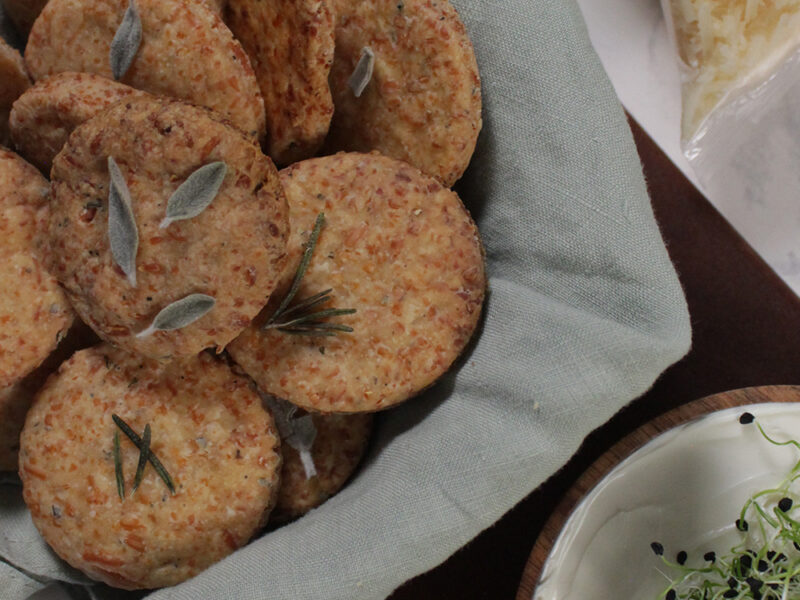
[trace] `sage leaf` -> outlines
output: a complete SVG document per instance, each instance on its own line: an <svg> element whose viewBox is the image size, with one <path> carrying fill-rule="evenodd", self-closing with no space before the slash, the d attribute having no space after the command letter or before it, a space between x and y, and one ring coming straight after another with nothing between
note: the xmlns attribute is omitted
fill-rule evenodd
<svg viewBox="0 0 800 600"><path fill-rule="evenodd" d="M180 329L189 325L202 317L214 307L216 301L213 297L203 294L192 294L169 305L159 312L149 327L136 335L137 338L144 338L158 331L166 331Z"/></svg>
<svg viewBox="0 0 800 600"><path fill-rule="evenodd" d="M282 439L288 438L292 432L292 427L291 423L297 410L297 407L286 401L265 393L259 391L260 395L262 399L269 409L275 421L279 434Z"/></svg>
<svg viewBox="0 0 800 600"><path fill-rule="evenodd" d="M190 219L199 215L208 207L217 195L227 173L227 165L223 162L214 162L199 168L190 175L175 191L168 200L165 217L160 224L161 230L167 227L174 221Z"/></svg>
<svg viewBox="0 0 800 600"><path fill-rule="evenodd" d="M112 73L115 80L121 79L128 71L140 47L142 36L142 23L134 0L130 0L129 5L111 43L109 59Z"/></svg>
<svg viewBox="0 0 800 600"><path fill-rule="evenodd" d="M272 414L282 440L288 444L298 452L307 479L316 476L317 472L311 452L317 432L311 414L300 417L294 417L298 409L295 405L271 395L260 392L262 398Z"/></svg>
<svg viewBox="0 0 800 600"><path fill-rule="evenodd" d="M298 452L305 471L306 479L314 477L317 473L311 452L312 447L317 434L311 414L291 420L292 433L285 441Z"/></svg>
<svg viewBox="0 0 800 600"><path fill-rule="evenodd" d="M122 270L128 279L131 286L136 287L136 259L139 241L138 232L131 206L131 195L124 178L114 158L109 155L108 160L108 167L110 178L108 220L108 230L109 242L113 260Z"/></svg>
<svg viewBox="0 0 800 600"><path fill-rule="evenodd" d="M348 84L356 98L360 97L372 78L374 69L375 59L373 51L368 47L362 48L360 58L348 81Z"/></svg>

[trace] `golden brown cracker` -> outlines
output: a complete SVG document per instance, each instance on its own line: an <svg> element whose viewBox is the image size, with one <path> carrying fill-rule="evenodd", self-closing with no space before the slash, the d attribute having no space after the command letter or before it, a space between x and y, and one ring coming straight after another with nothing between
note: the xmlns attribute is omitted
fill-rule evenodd
<svg viewBox="0 0 800 600"><path fill-rule="evenodd" d="M229 367L207 354L165 366L103 345L77 353L50 378L30 409L21 438L20 462L23 496L38 530L59 556L94 579L125 589L150 588L174 585L188 579L245 544L266 521L278 488L280 468L279 438L274 423L247 380L233 374ZM147 424L151 429L151 448L171 478L176 493L172 495L151 464L147 464L140 487L133 493L132 488L140 452L121 431L120 453L125 487L124 499L119 498L112 439L119 430L112 417L115 413L141 437Z"/></svg>
<svg viewBox="0 0 800 600"><path fill-rule="evenodd" d="M312 415L316 433L311 452L316 474L309 479L296 449L284 441L282 445L283 463L281 474L281 484L275 508L269 521L277 523L299 517L321 504L340 490L355 471L366 449L372 427L373 415L364 414L360 415Z"/></svg>
<svg viewBox="0 0 800 600"><path fill-rule="evenodd" d="M13 385L37 367L52 351L71 325L74 314L56 280L47 271L39 254L42 233L47 229L49 211L47 182L37 170L13 152L0 148L0 389Z"/></svg>
<svg viewBox="0 0 800 600"><path fill-rule="evenodd" d="M146 94L131 87L95 74L64 72L40 80L17 99L12 108L10 119L11 136L19 153L46 174L50 173L53 158L63 147L69 135L76 127L123 98L141 96Z"/></svg>
<svg viewBox="0 0 800 600"><path fill-rule="evenodd" d="M474 51L464 26L454 8L445 0L337 0L336 52L330 80L335 106L335 112L326 146L327 151L345 150L358 151L377 150L386 155L408 162L449 187L460 178L470 161L481 126L481 87ZM356 98L348 83L365 47L370 47L375 57L373 76L360 97Z"/></svg>
<svg viewBox="0 0 800 600"><path fill-rule="evenodd" d="M268 136L267 141L268 152L278 164L287 164L312 156L320 147L328 131L333 113L333 104L328 82L334 51L334 17L325 0L229 0L226 15L226 21L249 55L258 79L266 107Z"/></svg>
<svg viewBox="0 0 800 600"><path fill-rule="evenodd" d="M0 145L10 146L9 116L13 103L31 84L22 56L0 37Z"/></svg>
<svg viewBox="0 0 800 600"><path fill-rule="evenodd" d="M281 275L285 261L288 230L287 206L275 167L259 148L235 129L217 119L214 112L177 102L149 97L120 102L78 127L54 162L52 173L53 205L49 231L49 266L66 290L79 315L107 342L155 358L171 358L195 354L206 347L222 348L240 332L262 308ZM130 191L139 240L136 262L137 283L134 288L111 256L108 235L109 155L116 160ZM228 170L219 192L208 207L196 217L161 228L170 196L197 168L219 161L226 163ZM210 295L217 301L213 309L191 325L138 338L163 308L192 294Z"/></svg>
<svg viewBox="0 0 800 600"><path fill-rule="evenodd" d="M241 46L218 16L204 3L185 0L135 0L143 29L142 41L134 60L121 82L149 93L173 97L211 108L224 116L253 138L262 138L265 130L264 106L256 79L248 58ZM63 71L90 72L112 78L109 55L112 40L129 4L128 0L50 0L31 30L25 53L25 60L35 81Z"/></svg>
<svg viewBox="0 0 800 600"><path fill-rule="evenodd" d="M283 294L277 291L264 313L227 348L236 362L255 380L261 390L311 411L345 413L381 410L402 402L435 382L452 364L467 344L478 322L486 285L483 256L478 231L457 195L410 165L376 154L353 153L308 160L281 171L281 178L289 204L291 228L288 250L290 256L280 290L285 290L298 265L303 247L318 213L325 213L326 223L299 292L298 301L332 287L334 307L358 309L356 314L341 316L332 321L355 329L330 338L295 335L261 327Z"/></svg>

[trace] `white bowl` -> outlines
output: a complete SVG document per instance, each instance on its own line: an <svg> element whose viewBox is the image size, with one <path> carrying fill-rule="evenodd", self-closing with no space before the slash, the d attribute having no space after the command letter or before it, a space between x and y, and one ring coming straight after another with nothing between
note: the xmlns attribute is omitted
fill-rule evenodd
<svg viewBox="0 0 800 600"><path fill-rule="evenodd" d="M638 450L612 470L578 505L564 526L543 568L533 600L656 600L669 584L668 571L650 549L651 542L657 541L663 544L666 556L673 561L680 550L688 552L687 566L702 566L705 551L727 552L741 537L733 525L750 494L780 483L800 458L800 451L791 446L777 447L763 438L755 424L741 425L738 416L750 411L773 440L800 439L800 403L768 403L725 409L697 419L662 434Z"/></svg>

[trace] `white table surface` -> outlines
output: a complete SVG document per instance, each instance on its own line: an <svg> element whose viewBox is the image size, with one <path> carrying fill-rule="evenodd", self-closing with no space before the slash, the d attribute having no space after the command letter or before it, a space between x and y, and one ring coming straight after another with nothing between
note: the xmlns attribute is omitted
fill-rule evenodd
<svg viewBox="0 0 800 600"><path fill-rule="evenodd" d="M622 103L632 116L681 170L796 293L800 294L800 192L794 176L785 178L765 177L756 185L752 185L752 176L748 178L748 186L734 185L711 189L699 185L697 177L682 152L680 145L680 79L675 55L669 36L659 0L578 0L586 22L592 42ZM769 149L773 163L776 151L792 171L799 171L790 157L798 148Z"/></svg>

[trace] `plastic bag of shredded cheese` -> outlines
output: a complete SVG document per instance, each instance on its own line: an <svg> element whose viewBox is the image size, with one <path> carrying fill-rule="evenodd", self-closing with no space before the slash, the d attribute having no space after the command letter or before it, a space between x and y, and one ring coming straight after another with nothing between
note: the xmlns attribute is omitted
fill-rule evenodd
<svg viewBox="0 0 800 600"><path fill-rule="evenodd" d="M678 56L682 80L682 147L707 195L713 198L726 198L741 211L766 212L770 206L784 205L790 194L794 198L799 181L795 159L800 155L800 38L800 0L661 0Z"/></svg>

